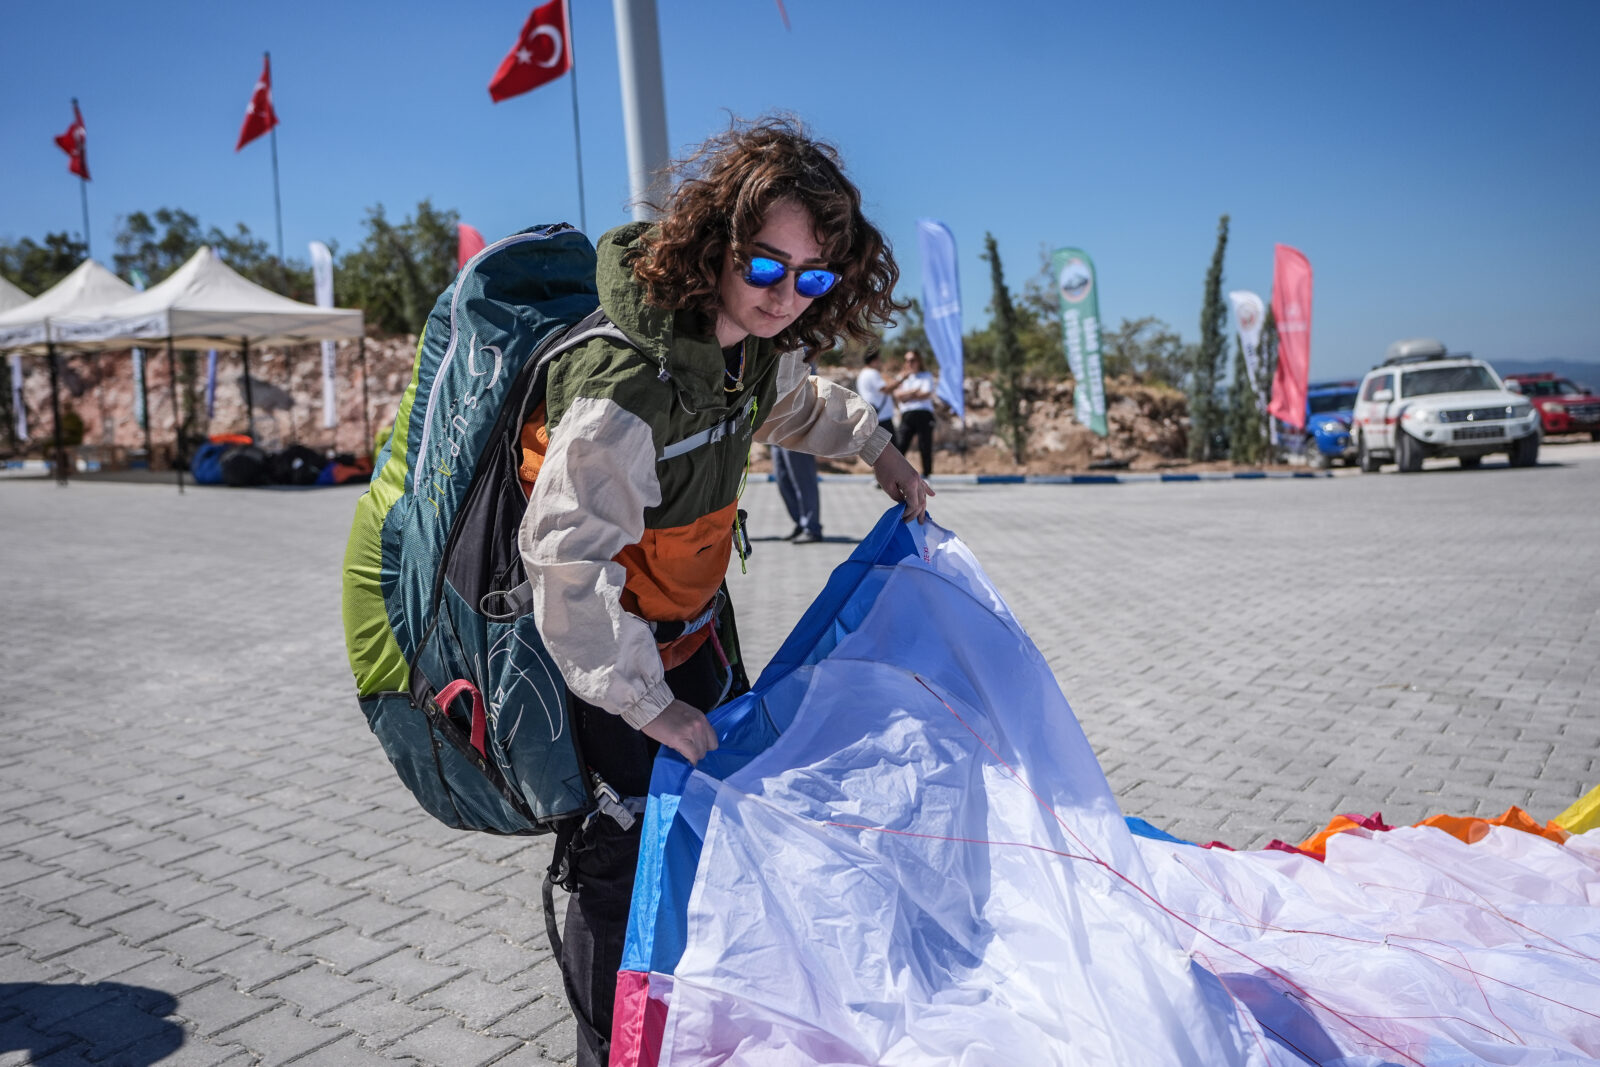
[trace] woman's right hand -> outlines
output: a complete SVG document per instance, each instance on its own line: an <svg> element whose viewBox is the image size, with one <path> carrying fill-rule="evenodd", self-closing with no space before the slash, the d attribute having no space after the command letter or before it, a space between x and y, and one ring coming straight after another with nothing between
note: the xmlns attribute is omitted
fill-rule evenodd
<svg viewBox="0 0 1600 1067"><path fill-rule="evenodd" d="M715 733L703 712L680 700L675 700L641 729L645 735L677 752L693 765L719 745Z"/></svg>

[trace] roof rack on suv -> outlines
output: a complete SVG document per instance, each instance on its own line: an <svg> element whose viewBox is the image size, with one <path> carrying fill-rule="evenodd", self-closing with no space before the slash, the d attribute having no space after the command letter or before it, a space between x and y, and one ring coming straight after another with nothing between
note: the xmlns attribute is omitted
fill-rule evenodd
<svg viewBox="0 0 1600 1067"><path fill-rule="evenodd" d="M1444 344L1436 339L1426 338L1415 338L1392 343L1388 348L1384 365L1399 364L1451 358Z"/></svg>

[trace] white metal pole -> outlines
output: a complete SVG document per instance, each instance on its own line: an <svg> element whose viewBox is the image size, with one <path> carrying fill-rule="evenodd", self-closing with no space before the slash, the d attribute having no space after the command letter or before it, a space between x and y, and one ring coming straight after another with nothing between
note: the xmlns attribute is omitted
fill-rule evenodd
<svg viewBox="0 0 1600 1067"><path fill-rule="evenodd" d="M656 216L645 202L663 199L665 190L656 186L669 160L656 0L613 0L615 15L622 101L629 162L630 188L634 220L647 220Z"/></svg>

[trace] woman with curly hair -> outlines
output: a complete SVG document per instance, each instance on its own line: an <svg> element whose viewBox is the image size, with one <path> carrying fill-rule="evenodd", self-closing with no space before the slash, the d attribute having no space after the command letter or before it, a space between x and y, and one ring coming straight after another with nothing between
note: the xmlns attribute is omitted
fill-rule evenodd
<svg viewBox="0 0 1600 1067"><path fill-rule="evenodd" d="M523 481L532 487L519 538L539 630L568 687L574 737L597 795L619 801L575 831L559 835L552 873L575 892L567 912L561 963L579 1032L579 1063L604 1064L608 1058L612 1011L639 845L639 826L627 810L641 810L657 748L663 743L695 763L718 743L704 712L745 686L722 584L736 541L744 541L736 507L752 440L827 457L862 457L910 520L921 521L931 489L890 442L873 409L853 393L809 372L801 351L822 352L845 338L865 339L893 313L897 267L882 237L861 213L860 198L831 147L812 140L795 121L772 119L734 126L681 163L659 223L629 223L599 240L597 278L601 309L627 340L593 339L552 365L545 404L523 428Z"/></svg>

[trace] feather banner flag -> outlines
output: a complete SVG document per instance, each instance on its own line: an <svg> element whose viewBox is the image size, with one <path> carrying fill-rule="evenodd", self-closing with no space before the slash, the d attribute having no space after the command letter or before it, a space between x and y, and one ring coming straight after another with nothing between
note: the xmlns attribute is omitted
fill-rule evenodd
<svg viewBox="0 0 1600 1067"><path fill-rule="evenodd" d="M255 139L267 133L279 123L272 101L271 84L270 54L265 54L261 74L254 88L236 146L236 152Z"/></svg>
<svg viewBox="0 0 1600 1067"><path fill-rule="evenodd" d="M135 385L134 399L136 422L141 429L148 429L147 392L147 383L146 379L147 367L144 349L135 346L132 351ZM147 277L143 271L134 267L128 271L129 280L136 292L143 292L147 284Z"/></svg>
<svg viewBox="0 0 1600 1067"><path fill-rule="evenodd" d="M458 227L458 270L464 267L471 258L486 247L486 242L480 231L468 224L460 223Z"/></svg>
<svg viewBox="0 0 1600 1067"><path fill-rule="evenodd" d="M955 240L949 228L937 220L922 218L917 223L923 263L923 297L924 326L939 364L937 395L959 417L964 417L964 354L962 338L962 321Z"/></svg>
<svg viewBox="0 0 1600 1067"><path fill-rule="evenodd" d="M312 241L309 246L313 272L316 304L320 307L334 307L333 273L334 269L332 253L327 245L319 241ZM330 339L321 342L323 399L322 428L333 428L337 426L336 368L336 343Z"/></svg>
<svg viewBox="0 0 1600 1067"><path fill-rule="evenodd" d="M12 353L10 357L10 383L15 430L17 438L24 441L28 439L28 430L27 415L23 390L23 368L20 354Z"/></svg>
<svg viewBox="0 0 1600 1067"><path fill-rule="evenodd" d="M1272 306L1279 337L1278 363L1273 382L1268 412L1297 431L1305 426L1309 371L1313 281L1312 269L1306 256L1290 246L1279 244L1275 246L1274 281L1272 295Z"/></svg>
<svg viewBox="0 0 1600 1067"><path fill-rule="evenodd" d="M1265 398L1259 395L1260 369L1259 343L1264 323L1265 306L1260 295L1250 291L1232 291L1227 294L1232 306L1240 343L1252 386L1257 389L1257 405L1264 413L1266 403Z"/></svg>
<svg viewBox="0 0 1600 1067"><path fill-rule="evenodd" d="M571 69L570 25L564 0L551 0L532 11L511 51L507 54L491 79L489 90L492 100L498 102L535 89L566 74Z"/></svg>
<svg viewBox="0 0 1600 1067"><path fill-rule="evenodd" d="M1086 252L1073 248L1065 248L1053 252L1051 271L1056 282L1060 301L1063 342L1070 368L1075 380L1074 407L1076 421L1103 437L1108 436L1100 341L1100 327L1096 273L1092 261Z"/></svg>

